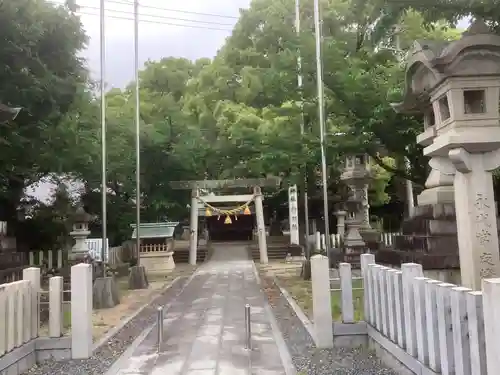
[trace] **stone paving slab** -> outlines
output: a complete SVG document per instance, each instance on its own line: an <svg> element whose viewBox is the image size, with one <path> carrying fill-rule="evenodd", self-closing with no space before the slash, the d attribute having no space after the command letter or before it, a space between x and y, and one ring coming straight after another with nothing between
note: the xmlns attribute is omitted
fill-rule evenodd
<svg viewBox="0 0 500 375"><path fill-rule="evenodd" d="M164 317L163 341L158 352L156 344L158 331L155 326L137 347L119 371L109 375L275 375L287 375L271 323L265 309L266 302L258 284L251 261L244 246L233 244L217 245L211 260L199 268L191 281L179 296L167 306ZM245 350L245 311L244 306L248 303L251 307L252 351Z"/></svg>

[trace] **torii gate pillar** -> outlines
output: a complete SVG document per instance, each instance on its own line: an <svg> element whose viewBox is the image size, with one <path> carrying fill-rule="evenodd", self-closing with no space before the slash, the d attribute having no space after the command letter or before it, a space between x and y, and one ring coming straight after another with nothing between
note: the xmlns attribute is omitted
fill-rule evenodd
<svg viewBox="0 0 500 375"><path fill-rule="evenodd" d="M255 204L255 208L257 225L258 235L258 241L260 256L260 264L268 264L268 258L266 238L266 234L264 218L263 205L263 198L260 186L254 186Z"/></svg>
<svg viewBox="0 0 500 375"><path fill-rule="evenodd" d="M199 193L197 188L193 188L191 197L190 226L190 239L189 262L190 265L196 265L197 259L198 230L198 195Z"/></svg>

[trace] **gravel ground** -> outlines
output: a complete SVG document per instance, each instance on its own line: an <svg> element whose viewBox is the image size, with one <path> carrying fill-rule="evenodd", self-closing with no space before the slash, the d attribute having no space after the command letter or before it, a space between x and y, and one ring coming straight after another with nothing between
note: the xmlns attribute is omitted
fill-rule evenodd
<svg viewBox="0 0 500 375"><path fill-rule="evenodd" d="M283 336L291 354L293 362L299 375L325 375L329 374L342 375L398 375L395 371L388 369L369 349L360 347L353 349L348 348L316 349L312 339L306 329L290 307L285 297L283 297L271 278L261 275L263 288L267 296Z"/></svg>
<svg viewBox="0 0 500 375"><path fill-rule="evenodd" d="M31 368L25 375L101 375L105 373L134 340L138 336L148 327L154 323L156 318L156 311L157 307L166 305L170 301L177 296L187 281L188 277L181 278L170 288L129 322L114 336L106 343L96 350L91 358L83 360L73 360L61 362L56 362L51 360L40 363Z"/></svg>

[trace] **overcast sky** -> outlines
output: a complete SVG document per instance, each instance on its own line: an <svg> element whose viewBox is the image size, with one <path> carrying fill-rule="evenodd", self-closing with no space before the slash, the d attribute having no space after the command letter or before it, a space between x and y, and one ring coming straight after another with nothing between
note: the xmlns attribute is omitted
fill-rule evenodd
<svg viewBox="0 0 500 375"><path fill-rule="evenodd" d="M188 0L184 1L162 0L141 0L140 4L139 47L139 57L141 65L149 59L157 60L163 57L171 56L195 59L202 57L213 57L229 35L239 15L239 8L248 8L250 0ZM122 87L134 78L134 45L133 0L106 0L105 40L106 44L106 80L109 85ZM77 0L83 25L90 39L89 47L84 53L95 79L99 77L100 65L100 35L99 0Z"/></svg>

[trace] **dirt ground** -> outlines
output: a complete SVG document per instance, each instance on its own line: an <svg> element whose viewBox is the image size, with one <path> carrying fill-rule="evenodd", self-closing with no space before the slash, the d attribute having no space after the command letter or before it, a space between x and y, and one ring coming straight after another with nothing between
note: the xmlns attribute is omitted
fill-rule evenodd
<svg viewBox="0 0 500 375"><path fill-rule="evenodd" d="M283 261L279 262L271 262L267 265L259 266L261 276L275 277L280 287L284 288L288 292L311 321L313 319L312 312L312 292L311 281L305 280L301 277L301 262L293 262L287 263ZM342 321L341 314L342 310L341 305L341 299L340 290L335 290L331 292L332 315L333 320L338 321ZM354 316L358 321L363 319L363 290L353 290ZM362 281L358 280L353 280L353 288L358 289L362 288ZM339 282L335 281L331 282L331 289L340 289ZM331 278L337 277L337 272L331 271Z"/></svg>
<svg viewBox="0 0 500 375"><path fill-rule="evenodd" d="M117 281L120 294L120 304L110 309L93 310L93 334L94 340L97 340L122 321L126 319L145 304L151 301L160 294L163 289L168 285L177 277L191 275L196 267L186 264L178 264L173 272L166 274L149 275L149 288L144 290L128 290L128 277L120 278ZM70 333L70 326L71 316L69 303L63 305L64 322L63 322L65 334ZM40 327L40 336L47 336L48 332L48 325L45 324Z"/></svg>

